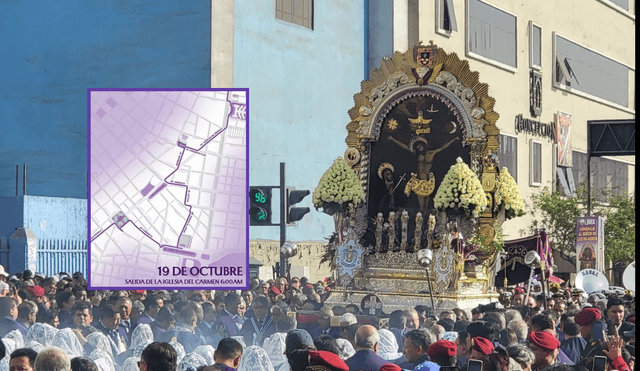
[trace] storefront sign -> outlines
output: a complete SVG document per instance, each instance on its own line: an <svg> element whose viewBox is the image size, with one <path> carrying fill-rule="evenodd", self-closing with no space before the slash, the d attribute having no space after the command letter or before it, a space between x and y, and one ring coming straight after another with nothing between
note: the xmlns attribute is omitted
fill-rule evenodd
<svg viewBox="0 0 640 371"><path fill-rule="evenodd" d="M520 132L525 132L527 133L544 137L547 137L553 141L555 141L556 132L554 123L542 123L538 121L533 120L524 118L522 114L520 114L515 117L515 130L516 134Z"/></svg>
<svg viewBox="0 0 640 371"><path fill-rule="evenodd" d="M530 109L531 115L535 117L541 115L542 91L542 76L540 72L531 69L530 74Z"/></svg>
<svg viewBox="0 0 640 371"><path fill-rule="evenodd" d="M577 246L577 257L576 272L586 269L593 269L602 272L604 268L604 218L596 216L590 217L577 218L577 234L576 238Z"/></svg>

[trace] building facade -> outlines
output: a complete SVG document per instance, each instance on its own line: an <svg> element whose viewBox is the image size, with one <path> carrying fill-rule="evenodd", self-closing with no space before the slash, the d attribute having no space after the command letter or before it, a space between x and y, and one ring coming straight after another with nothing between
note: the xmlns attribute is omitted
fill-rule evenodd
<svg viewBox="0 0 640 371"><path fill-rule="evenodd" d="M310 1L274 2L258 5L248 1L228 1L234 5L233 86L249 87L251 94L250 185L266 182L275 186L278 159L294 169L287 175L298 188L313 190L323 172L344 150L346 111L352 104L351 96L359 91L355 80L366 79L370 70L378 67L382 58L391 56L394 51L403 52L420 41L434 44L467 60L471 70L479 72L480 81L489 84L489 95L496 99L495 111L501 115L497 125L500 130L500 165L508 167L526 201L543 189L559 190L570 197L587 178L587 121L610 119L633 120L635 115L635 3L627 0L552 1L464 0L396 0L382 2ZM622 194L635 194L635 156L593 158L591 164L591 184L594 192L604 188ZM321 246L332 230L332 221L325 215L313 211L287 233L293 239L311 245L308 255L319 254ZM251 227L251 254L267 264L277 261L278 230L274 227ZM514 239L527 234L532 217L526 216L504 222L505 239ZM312 27L293 25L282 19L281 7L284 2L311 17ZM212 86L216 87L216 72L212 67ZM250 10L251 16L239 11L239 5ZM322 130L317 130L316 120L323 123ZM256 67L256 56L263 61ZM335 30L327 34L327 26Z"/></svg>

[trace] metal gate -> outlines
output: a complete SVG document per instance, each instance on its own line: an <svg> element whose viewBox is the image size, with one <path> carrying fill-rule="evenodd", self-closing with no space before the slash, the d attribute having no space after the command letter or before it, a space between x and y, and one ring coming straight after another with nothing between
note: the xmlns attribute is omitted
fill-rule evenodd
<svg viewBox="0 0 640 371"><path fill-rule="evenodd" d="M37 260L37 271L49 276L64 271L72 274L75 272L82 272L85 279L87 272L87 240L50 240L38 241Z"/></svg>

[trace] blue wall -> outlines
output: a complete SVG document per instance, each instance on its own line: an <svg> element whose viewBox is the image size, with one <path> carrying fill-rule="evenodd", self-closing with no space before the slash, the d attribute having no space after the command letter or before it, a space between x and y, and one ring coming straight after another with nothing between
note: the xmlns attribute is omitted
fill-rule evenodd
<svg viewBox="0 0 640 371"><path fill-rule="evenodd" d="M87 240L87 199L81 199L33 196L20 196L18 197L0 197L0 219L0 237L10 237L16 228L27 227L35 234L38 241L47 240Z"/></svg>
<svg viewBox="0 0 640 371"><path fill-rule="evenodd" d="M24 200L22 196L17 197L0 197L0 237L9 238L17 228L23 227L24 219Z"/></svg>
<svg viewBox="0 0 640 371"><path fill-rule="evenodd" d="M0 141L0 196L15 195L15 164L27 164L27 194L79 198L87 198L87 88L207 88L210 84L210 55L211 5L210 1L194 0L154 1L68 0L58 2L32 0L0 2L0 69L0 110L3 114Z"/></svg>
<svg viewBox="0 0 640 371"><path fill-rule="evenodd" d="M359 91L363 75L364 47L364 7L362 1L330 0L314 1L314 30L275 19L274 1L236 0L235 5L234 44L234 86L250 89L250 185L279 185L279 162L285 162L287 169L287 184L302 189L313 190L324 172L338 156L343 156L345 150L346 126L349 122L348 110L353 106L353 95ZM294 227L287 227L287 239L321 241L333 231L332 217L314 210L310 194L299 204L313 209ZM279 227L250 227L250 238L279 240ZM275 211L279 213L278 204L273 204Z"/></svg>

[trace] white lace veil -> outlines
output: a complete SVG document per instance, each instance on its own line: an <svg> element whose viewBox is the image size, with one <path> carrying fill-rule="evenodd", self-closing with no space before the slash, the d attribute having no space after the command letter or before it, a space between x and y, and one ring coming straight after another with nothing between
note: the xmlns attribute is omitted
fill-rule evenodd
<svg viewBox="0 0 640 371"><path fill-rule="evenodd" d="M278 369L283 362L287 362L287 358L284 354L286 348L285 341L286 337L286 333L280 332L276 332L264 340L263 347L267 353L270 360L275 369Z"/></svg>
<svg viewBox="0 0 640 371"><path fill-rule="evenodd" d="M214 354L215 350L213 346L209 345L203 345L196 347L192 352L192 353L197 354L201 356L205 359L207 365L212 365L215 363L214 358Z"/></svg>
<svg viewBox="0 0 640 371"><path fill-rule="evenodd" d="M266 351L262 348L258 346L250 346L245 349L242 355L238 369L238 371L274 371L274 368L270 360Z"/></svg>
<svg viewBox="0 0 640 371"><path fill-rule="evenodd" d="M66 329L59 330L54 337L52 343L64 350L69 356L69 358L75 358L73 357L83 356L84 350L80 343L78 338L73 331L69 328L64 328Z"/></svg>
<svg viewBox="0 0 640 371"><path fill-rule="evenodd" d="M181 361L178 365L177 371L197 371L197 367L208 365L205 359L200 355L192 352L186 355Z"/></svg>
<svg viewBox="0 0 640 371"><path fill-rule="evenodd" d="M384 359L390 361L395 360L401 357L402 353L397 352L398 348L397 341L394 334L390 331L386 329L382 329L378 331L380 336L378 355Z"/></svg>
<svg viewBox="0 0 640 371"><path fill-rule="evenodd" d="M51 346L54 337L59 330L49 324L36 322L29 329L26 335L25 342L36 341L46 347Z"/></svg>
<svg viewBox="0 0 640 371"><path fill-rule="evenodd" d="M336 341L338 348L339 353L338 354L341 359L345 360L349 358L355 354L355 350L352 345L347 339L339 338Z"/></svg>

